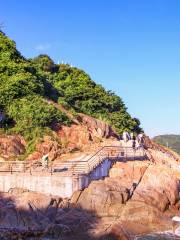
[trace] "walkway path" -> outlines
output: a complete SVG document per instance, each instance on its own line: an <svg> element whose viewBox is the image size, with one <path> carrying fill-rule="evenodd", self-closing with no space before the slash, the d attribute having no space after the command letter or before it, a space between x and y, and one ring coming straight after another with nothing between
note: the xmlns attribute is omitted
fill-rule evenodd
<svg viewBox="0 0 180 240"><path fill-rule="evenodd" d="M18 188L27 189L30 191L46 194L56 195L62 197L62 198L71 197L75 191L83 190L85 188L94 180L100 180L109 175L109 170L114 162L119 161L134 160L136 159L141 160L145 160L146 156L145 152L143 148L134 150L130 147L114 146L105 146L100 149L93 155L89 156L89 155L66 161L67 162L54 163L47 168L43 168L40 164L40 162L36 162L36 165L32 164L32 162L19 161L9 162L0 162L0 191L4 192L8 192L12 188Z"/></svg>
<svg viewBox="0 0 180 240"><path fill-rule="evenodd" d="M12 161L0 162L0 172L31 172L29 173L36 172L50 172L51 174L60 173L67 175L77 174L78 175L84 174L88 174L93 171L96 167L100 166L105 160L118 161L134 160L138 159L138 160L142 159L142 160L146 158L146 154L143 148L138 148L140 149L135 150L131 147L113 146L104 146L98 150L95 154L91 155L86 155L84 154L78 157L71 160L62 161L57 163L53 163L47 168L42 167L40 162L33 163L24 161Z"/></svg>
<svg viewBox="0 0 180 240"><path fill-rule="evenodd" d="M73 172L75 174L87 174L91 172L92 171L104 161L107 159L113 161L119 161L134 160L138 159L139 160L143 160L146 158L146 154L143 148L140 148L136 150L130 147L112 146L105 146L100 149L93 155L89 155L80 157L79 158L64 162L57 163L52 165L53 171L55 171L59 169L65 170L66 168L69 172Z"/></svg>

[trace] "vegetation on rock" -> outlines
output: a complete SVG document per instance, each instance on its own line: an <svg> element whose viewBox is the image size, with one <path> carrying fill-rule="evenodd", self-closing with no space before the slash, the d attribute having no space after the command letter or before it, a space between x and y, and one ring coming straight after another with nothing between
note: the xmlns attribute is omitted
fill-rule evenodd
<svg viewBox="0 0 180 240"><path fill-rule="evenodd" d="M34 138L34 133L39 128L43 135L43 130L47 129L51 130L52 124L57 122L63 125L72 123L67 116L53 105L48 105L46 100L49 99L59 103L74 114L84 113L109 123L113 127L115 131L121 134L124 130L138 132L142 130L139 126L140 124L139 120L130 116L121 98L110 91L106 91L101 85L95 83L84 71L66 64L55 64L53 60L47 55L41 55L32 59L25 59L16 48L15 42L10 39L0 30L0 110L6 114L2 127L9 131L19 133L29 140Z"/></svg>

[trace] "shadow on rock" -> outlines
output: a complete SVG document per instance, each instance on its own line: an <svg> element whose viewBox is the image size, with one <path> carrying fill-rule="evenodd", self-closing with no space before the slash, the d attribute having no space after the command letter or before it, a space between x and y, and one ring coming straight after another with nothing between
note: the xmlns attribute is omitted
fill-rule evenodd
<svg viewBox="0 0 180 240"><path fill-rule="evenodd" d="M38 239L55 239L68 240L72 239L77 240L83 239L90 240L113 240L117 239L128 240L125 236L121 238L117 236L117 234L108 231L100 234L95 230L101 220L94 212L85 210L79 207L73 207L68 200L27 191L25 190L16 189L8 193L0 193L0 240Z"/></svg>

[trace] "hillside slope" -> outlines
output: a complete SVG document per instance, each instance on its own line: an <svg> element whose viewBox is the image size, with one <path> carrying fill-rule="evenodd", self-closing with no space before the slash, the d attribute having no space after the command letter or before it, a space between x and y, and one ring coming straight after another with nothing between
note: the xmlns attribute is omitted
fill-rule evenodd
<svg viewBox="0 0 180 240"><path fill-rule="evenodd" d="M171 134L169 135L160 135L153 138L154 141L164 146L168 147L173 150L179 154L180 154L180 135L175 135Z"/></svg>
<svg viewBox="0 0 180 240"><path fill-rule="evenodd" d="M45 135L54 135L53 126L57 124L69 126L74 123L78 123L79 112L103 121L112 126L113 130L120 134L125 130L128 131L139 132L143 130L140 127L140 121L136 118L132 118L128 112L126 107L121 98L110 91L106 91L101 85L95 83L84 71L66 64L55 64L49 56L45 55L41 55L33 59L25 59L16 48L15 42L10 39L0 30L0 128L3 133L7 134L19 134L23 137L32 151L32 145ZM47 102L52 103L47 105Z"/></svg>

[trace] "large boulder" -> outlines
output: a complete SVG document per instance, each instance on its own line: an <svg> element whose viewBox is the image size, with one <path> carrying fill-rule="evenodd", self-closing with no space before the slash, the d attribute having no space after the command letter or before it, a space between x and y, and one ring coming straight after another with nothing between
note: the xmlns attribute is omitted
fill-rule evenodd
<svg viewBox="0 0 180 240"><path fill-rule="evenodd" d="M84 114L79 114L78 119L79 120L79 124L73 124L70 126L55 126L55 129L61 141L63 146L72 149L82 149L82 150L88 146L92 143L97 143L102 141L102 139L109 139L107 138L117 139L118 137L116 133L112 130L111 126L104 122Z"/></svg>
<svg viewBox="0 0 180 240"><path fill-rule="evenodd" d="M116 162L110 170L109 173L109 177L112 178L119 178L120 182L121 180L121 185L127 186L131 187L133 183L136 184L139 182L149 165L149 161L128 161L126 162Z"/></svg>
<svg viewBox="0 0 180 240"><path fill-rule="evenodd" d="M11 189L9 193L1 193L0 198L0 227L21 227L38 228L41 226L46 227L47 225L52 223L52 219L56 217L58 208L61 205L62 199L57 197L53 197L46 195L29 191L25 189Z"/></svg>
<svg viewBox="0 0 180 240"><path fill-rule="evenodd" d="M170 205L174 205L179 199L179 180L174 176L173 171L166 166L164 165L150 165L143 176L142 180L141 181L137 187L132 197L133 202L134 201L138 201L143 202L151 206L153 206L162 211L166 210L169 206Z"/></svg>
<svg viewBox="0 0 180 240"><path fill-rule="evenodd" d="M56 141L54 140L49 136L44 136L43 140L39 143L36 146L35 152L29 155L27 160L31 161L35 160L39 160L41 159L43 155L49 154L49 160L52 161L56 158L57 158L57 156L61 155L62 151L61 145Z"/></svg>
<svg viewBox="0 0 180 240"><path fill-rule="evenodd" d="M112 130L111 126L106 123L105 122L92 117L84 114L79 114L80 117L83 124L83 125L87 126L88 129L93 139L98 138L108 138L112 137L114 138L118 138L118 135Z"/></svg>
<svg viewBox="0 0 180 240"><path fill-rule="evenodd" d="M82 209L76 208L69 208L68 201L67 199L63 199L53 196L48 196L46 195L28 191L24 189L11 189L10 193L0 193L0 229L1 227L0 237L3 239L39 239L43 238L52 239L89 239L89 235L88 230L92 228L92 224L96 223L97 219L87 212Z"/></svg>
<svg viewBox="0 0 180 240"><path fill-rule="evenodd" d="M173 169L169 168L169 166L161 164L151 164L147 161L130 161L125 163L121 162L118 162L110 169L109 176L114 179L119 180L120 185L132 190L131 193L131 201L138 201L156 207L158 210L163 211L167 209L170 206L174 205L179 199L179 181L175 174Z"/></svg>
<svg viewBox="0 0 180 240"><path fill-rule="evenodd" d="M75 194L72 199L72 202L75 203L83 208L96 213L98 216L103 217L107 216L110 217L114 216L121 222L127 222L129 225L129 229L134 228L134 224L137 226L142 226L141 231L149 231L168 228L171 221L172 212L171 208L176 206L179 199L179 181L174 174L174 171L165 165L157 164L151 164L147 161L134 161L121 163L118 162L110 169L110 177L105 178L104 180L94 181L84 190ZM138 230L133 229L134 232L138 233Z"/></svg>
<svg viewBox="0 0 180 240"><path fill-rule="evenodd" d="M130 191L126 188L121 186L117 180L108 178L105 180L93 181L80 195L77 200L76 204L84 209L95 212L100 216L117 215L117 211L121 209L122 205L126 203L126 202L130 196ZM77 199L76 197L72 197L72 199Z"/></svg>
<svg viewBox="0 0 180 240"><path fill-rule="evenodd" d="M82 125L76 125L74 124L70 126L61 126L57 133L59 137L63 147L65 148L74 149L82 149L84 146L89 144L91 140L91 137L87 127Z"/></svg>
<svg viewBox="0 0 180 240"><path fill-rule="evenodd" d="M156 207L146 203L142 201L137 201L131 200L127 202L127 203L121 211L118 216L119 223L120 222L124 222L125 224L126 229L132 230L131 231L135 234L146 233L148 232L165 230L169 229L172 223L171 218L167 217L164 213L156 208Z"/></svg>
<svg viewBox="0 0 180 240"><path fill-rule="evenodd" d="M26 144L24 140L21 136L17 135L12 136L8 135L10 136L1 135L0 138L0 154L3 158L7 159L11 157L14 157L18 155L23 154L25 150L25 146Z"/></svg>

